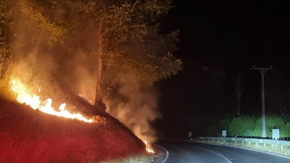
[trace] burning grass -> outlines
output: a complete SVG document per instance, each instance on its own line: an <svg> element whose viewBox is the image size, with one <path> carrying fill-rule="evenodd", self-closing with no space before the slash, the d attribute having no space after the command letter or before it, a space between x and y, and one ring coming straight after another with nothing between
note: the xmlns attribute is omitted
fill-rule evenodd
<svg viewBox="0 0 290 163"><path fill-rule="evenodd" d="M43 101L41 101L40 96L36 95L36 94L29 91L22 82L18 79L12 78L11 83L11 90L15 93L17 97L17 101L20 103L28 105L34 110L38 109L38 110L47 114L53 115L66 118L75 119L86 122L91 123L95 120L87 118L82 115L83 114L77 113L71 113L67 110L65 109L66 105L66 103L62 103L56 111L56 109L52 107L52 100L53 99L49 98ZM40 88L38 88L38 92L42 92Z"/></svg>
<svg viewBox="0 0 290 163"><path fill-rule="evenodd" d="M0 88L5 88L0 91L0 162L11 163L19 162L44 163L91 163L100 162L107 163L111 162L116 163L128 163L132 162L137 163L141 162L146 163L150 161L154 152L150 144L145 139L143 142L135 136L135 134L117 120L105 112L99 112L96 117L85 111L95 109L90 103L83 103L83 98L77 95L67 98L53 98L59 100L56 104L52 105L52 99L47 97L46 93L42 93L42 88L38 87L34 84L29 85L22 82L20 78L16 78L11 75L10 78L5 78L5 82L0 82ZM17 101L5 101L3 97L10 99L14 99ZM63 100L68 103L58 103Z"/></svg>
<svg viewBox="0 0 290 163"><path fill-rule="evenodd" d="M88 123L77 120L73 120L45 114L37 110L34 110L27 106L1 99L0 102L0 154L0 162L10 163L21 162L30 162L49 163L53 162L62 163L77 163L98 162L126 158L135 155L141 155L146 154L145 150L145 146L132 132L122 125L115 119L111 117L103 117L99 116L95 117L95 123Z"/></svg>

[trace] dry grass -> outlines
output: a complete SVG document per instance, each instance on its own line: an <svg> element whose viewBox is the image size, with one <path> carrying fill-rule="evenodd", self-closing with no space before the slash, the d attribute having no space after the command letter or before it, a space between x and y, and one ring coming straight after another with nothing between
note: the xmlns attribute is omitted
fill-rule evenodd
<svg viewBox="0 0 290 163"><path fill-rule="evenodd" d="M140 155L138 156L134 156L121 159L112 160L108 161L104 161L100 163L150 163L152 161L153 157L154 156L146 155Z"/></svg>
<svg viewBox="0 0 290 163"><path fill-rule="evenodd" d="M200 143L201 143L218 145L234 147L239 147L243 148L256 150L273 153L278 154L285 156L286 156L290 157L290 147L288 146L283 146L276 144L269 144L259 143L249 142L231 141L223 140L219 140L217 141L194 141Z"/></svg>

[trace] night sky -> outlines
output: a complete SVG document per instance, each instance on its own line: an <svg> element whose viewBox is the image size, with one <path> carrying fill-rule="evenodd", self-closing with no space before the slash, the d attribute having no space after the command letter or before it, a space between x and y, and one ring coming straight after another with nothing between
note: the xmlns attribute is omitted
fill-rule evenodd
<svg viewBox="0 0 290 163"><path fill-rule="evenodd" d="M178 58L182 59L184 66L184 71L168 80L162 82L157 86L161 93L160 100L160 110L163 114L163 119L157 123L157 128L160 127L166 133L174 130L184 132L190 130L200 130L188 125L189 121L203 128L207 126L208 121L216 122L216 119L230 115L235 115L237 106L236 93L236 89L239 73L241 77L241 89L242 93L241 104L241 110L242 114L259 114L261 110L261 74L257 71L249 71L253 65L266 67L273 66L273 70L266 73L266 113L279 113L281 105L286 108L290 106L289 100L290 98L290 72L288 72L290 60L290 36L290 16L289 5L287 1L273 0L263 1L245 0L225 1L208 0L176 1L174 2L174 8L170 12L162 21L162 32L168 32L180 29L180 41L178 44L179 50L174 53ZM211 120L203 120L204 117Z"/></svg>

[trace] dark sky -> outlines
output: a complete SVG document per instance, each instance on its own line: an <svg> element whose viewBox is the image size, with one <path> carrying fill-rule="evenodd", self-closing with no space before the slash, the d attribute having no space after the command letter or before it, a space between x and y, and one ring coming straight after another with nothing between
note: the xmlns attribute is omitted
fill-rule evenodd
<svg viewBox="0 0 290 163"><path fill-rule="evenodd" d="M247 0L196 0L186 1L176 0L174 3L175 8L170 11L169 15L162 20L162 32L169 32L180 28L180 41L178 45L179 49L175 54L177 57L181 58L184 63L184 71L161 84L160 90L162 94L160 109L164 115L163 122L166 123L172 122L177 128L185 122L188 117L192 116L211 115L215 117L225 116L228 113L235 113L237 103L235 95L238 74L241 74L242 106L242 113L247 114L260 113L260 108L261 74L257 71L250 71L252 65L269 67L271 64L274 69L266 74L266 111L273 112L279 110L280 102L287 107L288 105L289 94L290 72L288 72L290 60L290 36L290 13L288 1L274 0L263 1Z"/></svg>
<svg viewBox="0 0 290 163"><path fill-rule="evenodd" d="M175 7L166 18L169 23L165 28L169 30L180 29L181 31L180 40L180 50L178 53L182 59L190 61L200 60L205 63L227 68L251 66L253 64L260 64L266 66L269 64L280 64L280 62L290 58L286 55L290 51L288 47L289 39L290 20L289 17L288 4L278 0L266 1L242 0L231 1L199 0L187 1L175 1Z"/></svg>

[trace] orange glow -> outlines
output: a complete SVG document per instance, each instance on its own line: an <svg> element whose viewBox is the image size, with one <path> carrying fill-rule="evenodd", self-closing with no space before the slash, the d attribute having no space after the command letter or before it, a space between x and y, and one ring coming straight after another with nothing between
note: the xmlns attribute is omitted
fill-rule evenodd
<svg viewBox="0 0 290 163"><path fill-rule="evenodd" d="M143 142L145 143L146 147L146 151L149 153L155 153L151 145L145 140Z"/></svg>
<svg viewBox="0 0 290 163"><path fill-rule="evenodd" d="M16 79L12 79L11 82L11 88L10 88L17 96L17 101L20 103L28 105L33 109L35 110L37 109L43 112L48 114L66 118L75 119L77 119L85 122L92 123L94 119L89 119L84 117L84 116L79 113L71 113L67 110L65 109L66 105L65 103L61 104L57 110L52 107L52 99L49 98L44 101L41 101L39 96L34 93L31 93L28 89L21 81ZM42 89L38 88L38 92L42 91L40 90Z"/></svg>
<svg viewBox="0 0 290 163"><path fill-rule="evenodd" d="M90 103L93 104L92 100L90 100L87 98L83 96L79 93L78 96L81 97L86 100Z"/></svg>

